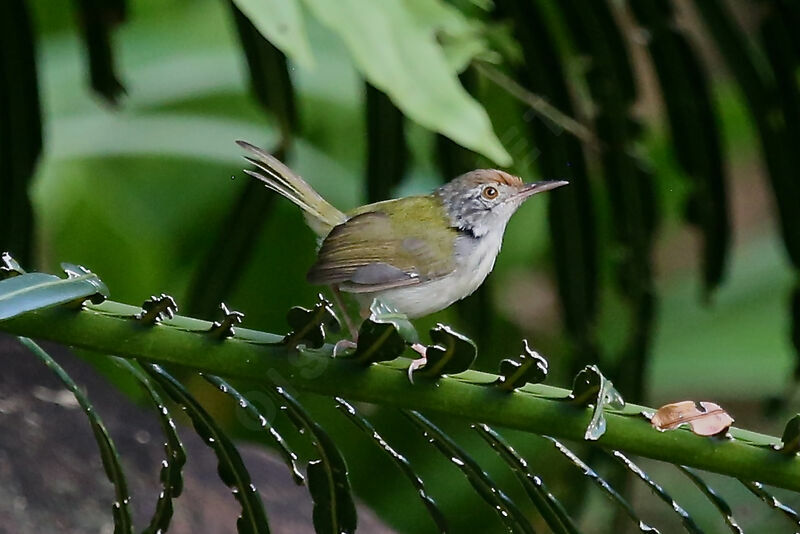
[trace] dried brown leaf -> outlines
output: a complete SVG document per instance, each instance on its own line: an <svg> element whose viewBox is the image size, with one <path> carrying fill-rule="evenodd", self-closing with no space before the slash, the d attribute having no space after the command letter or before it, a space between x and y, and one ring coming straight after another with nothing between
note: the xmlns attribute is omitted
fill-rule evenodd
<svg viewBox="0 0 800 534"><path fill-rule="evenodd" d="M734 420L728 413L717 404L710 402L682 401L665 405L659 408L651 420L653 427L660 431L673 430L684 424L689 424L695 434L703 436L713 436L726 431L732 424Z"/></svg>

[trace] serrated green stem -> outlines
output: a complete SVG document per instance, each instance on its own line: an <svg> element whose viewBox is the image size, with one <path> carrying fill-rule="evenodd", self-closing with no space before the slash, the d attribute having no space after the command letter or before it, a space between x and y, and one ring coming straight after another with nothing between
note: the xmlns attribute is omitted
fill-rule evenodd
<svg viewBox="0 0 800 534"><path fill-rule="evenodd" d="M300 390L382 405L444 414L448 416L582 442L592 410L557 400L568 395L568 390L537 384L509 393L488 384L498 380L495 375L471 371L453 377L409 383L406 373L407 362L402 360L365 367L353 362L330 358L330 346L318 351L301 350L299 354L289 354L284 346L273 344L283 337L237 327L235 338L220 340L199 331L210 329L211 323L179 316L154 326L145 326L129 317L140 311L138 307L109 302L82 311L55 308L28 313L0 323L0 329L14 334L54 341L75 347L163 364L179 365L193 370L260 383L284 383ZM644 417L637 415L644 407L629 404L623 412L606 410L607 430L595 444L637 455L800 491L800 458L779 453L767 445L780 443L778 438L731 428L732 440L701 437L683 429L667 432L655 431Z"/></svg>

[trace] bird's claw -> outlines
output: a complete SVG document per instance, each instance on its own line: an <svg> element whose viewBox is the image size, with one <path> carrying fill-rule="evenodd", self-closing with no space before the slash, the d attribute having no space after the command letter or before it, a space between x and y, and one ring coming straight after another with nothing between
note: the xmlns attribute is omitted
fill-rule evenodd
<svg viewBox="0 0 800 534"><path fill-rule="evenodd" d="M348 352L356 348L357 346L356 342L347 339L343 339L338 341L334 346L333 351L333 357L335 358Z"/></svg>
<svg viewBox="0 0 800 534"><path fill-rule="evenodd" d="M411 347L412 349L421 355L421 357L412 361L408 368L408 376L409 380L412 384L414 383L413 376L414 371L418 369L423 368L427 364L426 352L427 348L425 346L418 343L414 343Z"/></svg>

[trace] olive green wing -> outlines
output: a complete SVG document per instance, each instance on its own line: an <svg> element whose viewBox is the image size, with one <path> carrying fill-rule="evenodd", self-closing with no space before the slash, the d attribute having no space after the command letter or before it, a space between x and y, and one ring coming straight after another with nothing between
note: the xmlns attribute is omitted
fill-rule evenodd
<svg viewBox="0 0 800 534"><path fill-rule="evenodd" d="M406 217L397 217L393 211L370 211L355 215L332 230L324 240L318 253L318 259L308 272L307 279L313 284L336 284L347 292L368 292L417 284L445 276L454 270L454 248L456 231L443 224L431 226Z"/></svg>

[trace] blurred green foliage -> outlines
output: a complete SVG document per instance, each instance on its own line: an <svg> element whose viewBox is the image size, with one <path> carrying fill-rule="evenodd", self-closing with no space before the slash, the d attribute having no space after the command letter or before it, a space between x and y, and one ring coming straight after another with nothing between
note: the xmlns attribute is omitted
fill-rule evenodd
<svg viewBox="0 0 800 534"><path fill-rule="evenodd" d="M119 68L128 93L114 110L87 91L81 45L70 8L32 1L41 33L40 69L47 144L33 189L40 263L51 270L61 261L81 262L104 276L117 300L137 302L159 290L184 298L189 278L244 181L235 138L246 138L267 146L276 139L275 127L248 95L247 76L229 14L219 2L133 2L128 22L115 34ZM657 326L648 393L657 399L676 392L691 396L685 379L713 388L699 373L676 379L676 371L695 361L713 369L718 358L726 362L719 392L735 390L758 397L779 391L792 360L784 307L792 278L766 220L757 220L739 231L748 234L733 252L731 274L709 307L696 298L700 288L690 263L658 273L658 282L663 301ZM289 163L336 205L346 209L365 201L362 183L365 144L361 85L343 44L307 16L316 59L314 69L292 68L292 77L297 89L301 131ZM277 201L262 230L251 262L246 266L229 304L246 312L248 325L275 331L285 330L284 313L292 305L311 302L317 289L304 284L304 272L313 259L314 239L293 206ZM516 307L501 301L529 277L532 257L534 270L547 274L547 234L543 202L532 202L513 218L491 282L499 315L513 321ZM661 248L691 247L677 253L694 258L695 246L678 235L677 210L686 189L656 116L645 139L644 153L657 173L668 222L658 243ZM721 82L715 93L731 165L742 168L755 166L752 132L737 95ZM441 182L431 159L432 134L412 126L407 133L411 154L407 176L396 193L423 192ZM547 326L523 325L540 348L558 347L554 305L550 309L536 310ZM613 295L608 296L599 331L605 345L613 347L622 327ZM490 338L494 363L516 349L519 340ZM450 310L424 321L420 331L440 320L460 324ZM742 188L760 188L755 177L733 172ZM499 133L506 127L501 113L494 127ZM522 296L520 306L537 306ZM759 353L775 365L763 365ZM486 102L494 118L495 105Z"/></svg>
<svg viewBox="0 0 800 534"><path fill-rule="evenodd" d="M232 141L242 138L269 148L280 141L279 121L259 107L248 86L248 73L228 4L210 0L139 0L128 2L127 21L112 33L117 72L127 91L116 108L88 90L86 59L75 15L69 3L30 0L38 35L38 63L44 123L45 147L31 191L35 219L37 259L43 271L54 271L62 260L82 264L101 274L115 300L136 303L163 291L185 303L191 281L245 183L239 150ZM733 80L719 74L719 60L704 50L729 178L735 237L725 281L708 302L704 301L697 235L683 227L684 206L693 191L677 159L665 116L652 89L636 106L643 134L633 131L630 147L653 176L663 220L655 241L654 281L659 300L643 390L649 403L688 398L757 403L783 393L790 384L794 358L790 337L789 294L796 280L773 224L749 107ZM335 205L345 210L366 201L367 148L364 83L359 74L370 68L351 56L360 43L345 43L326 25L306 13L304 20L315 66L290 63L299 124L287 156L289 164ZM491 305L488 323L479 323L454 308L416 322L421 333L440 321L481 340L477 367L495 372L501 359L518 354L521 336L549 358L555 381L566 382L572 348L564 331L553 273L546 201L531 201L511 220L503 248L481 303ZM253 239L255 246L225 302L246 314L246 326L281 333L287 331L285 313L292 305L311 305L319 288L307 286L304 275L314 256L315 241L295 206L280 200L272 203ZM592 335L596 335L602 367L614 365L635 322L618 288L608 283L621 253L611 236L615 206L603 191L601 166L589 148L588 186L595 200L601 259L596 275L604 282ZM531 117L506 91L482 79L476 84L497 136L514 159L513 170L529 181L539 178L540 151L526 133ZM397 414L383 413L376 424L392 443L406 444L413 464L430 480L430 493L441 496L443 510L481 510L481 506L455 469L440 469L441 461L421 448ZM429 191L445 178L438 173L436 134L409 120L403 135L409 153L403 180L393 188L396 195ZM416 513L396 509L392 503L411 494L412 487L387 488L366 469L352 472L354 487L390 523L408 531ZM356 452L363 463L388 472L391 463L355 437L331 406L316 398L307 401L341 443L347 458ZM565 55L565 78L579 97L587 97L587 58L573 51L570 30L553 23L554 46ZM511 56L522 53L501 20L485 43ZM452 427L490 472L502 465L473 435ZM653 74L646 71L645 46L633 43L639 84L655 84ZM486 514L465 513L455 528L496 523ZM489 18L478 2L454 2L466 12ZM780 424L749 414L750 422L777 433ZM399 108L423 124L421 116L388 91ZM540 451L543 466L548 458L538 444L521 444L521 452ZM547 21L558 19L557 7L543 8ZM591 102L576 113L578 117L592 116ZM571 167L564 166L561 175L541 178L570 178ZM502 160L498 146L482 151ZM247 233L254 229L242 226L227 231ZM353 21L369 24L353 11ZM556 493L570 489L553 484ZM629 20L624 29L636 33Z"/></svg>

